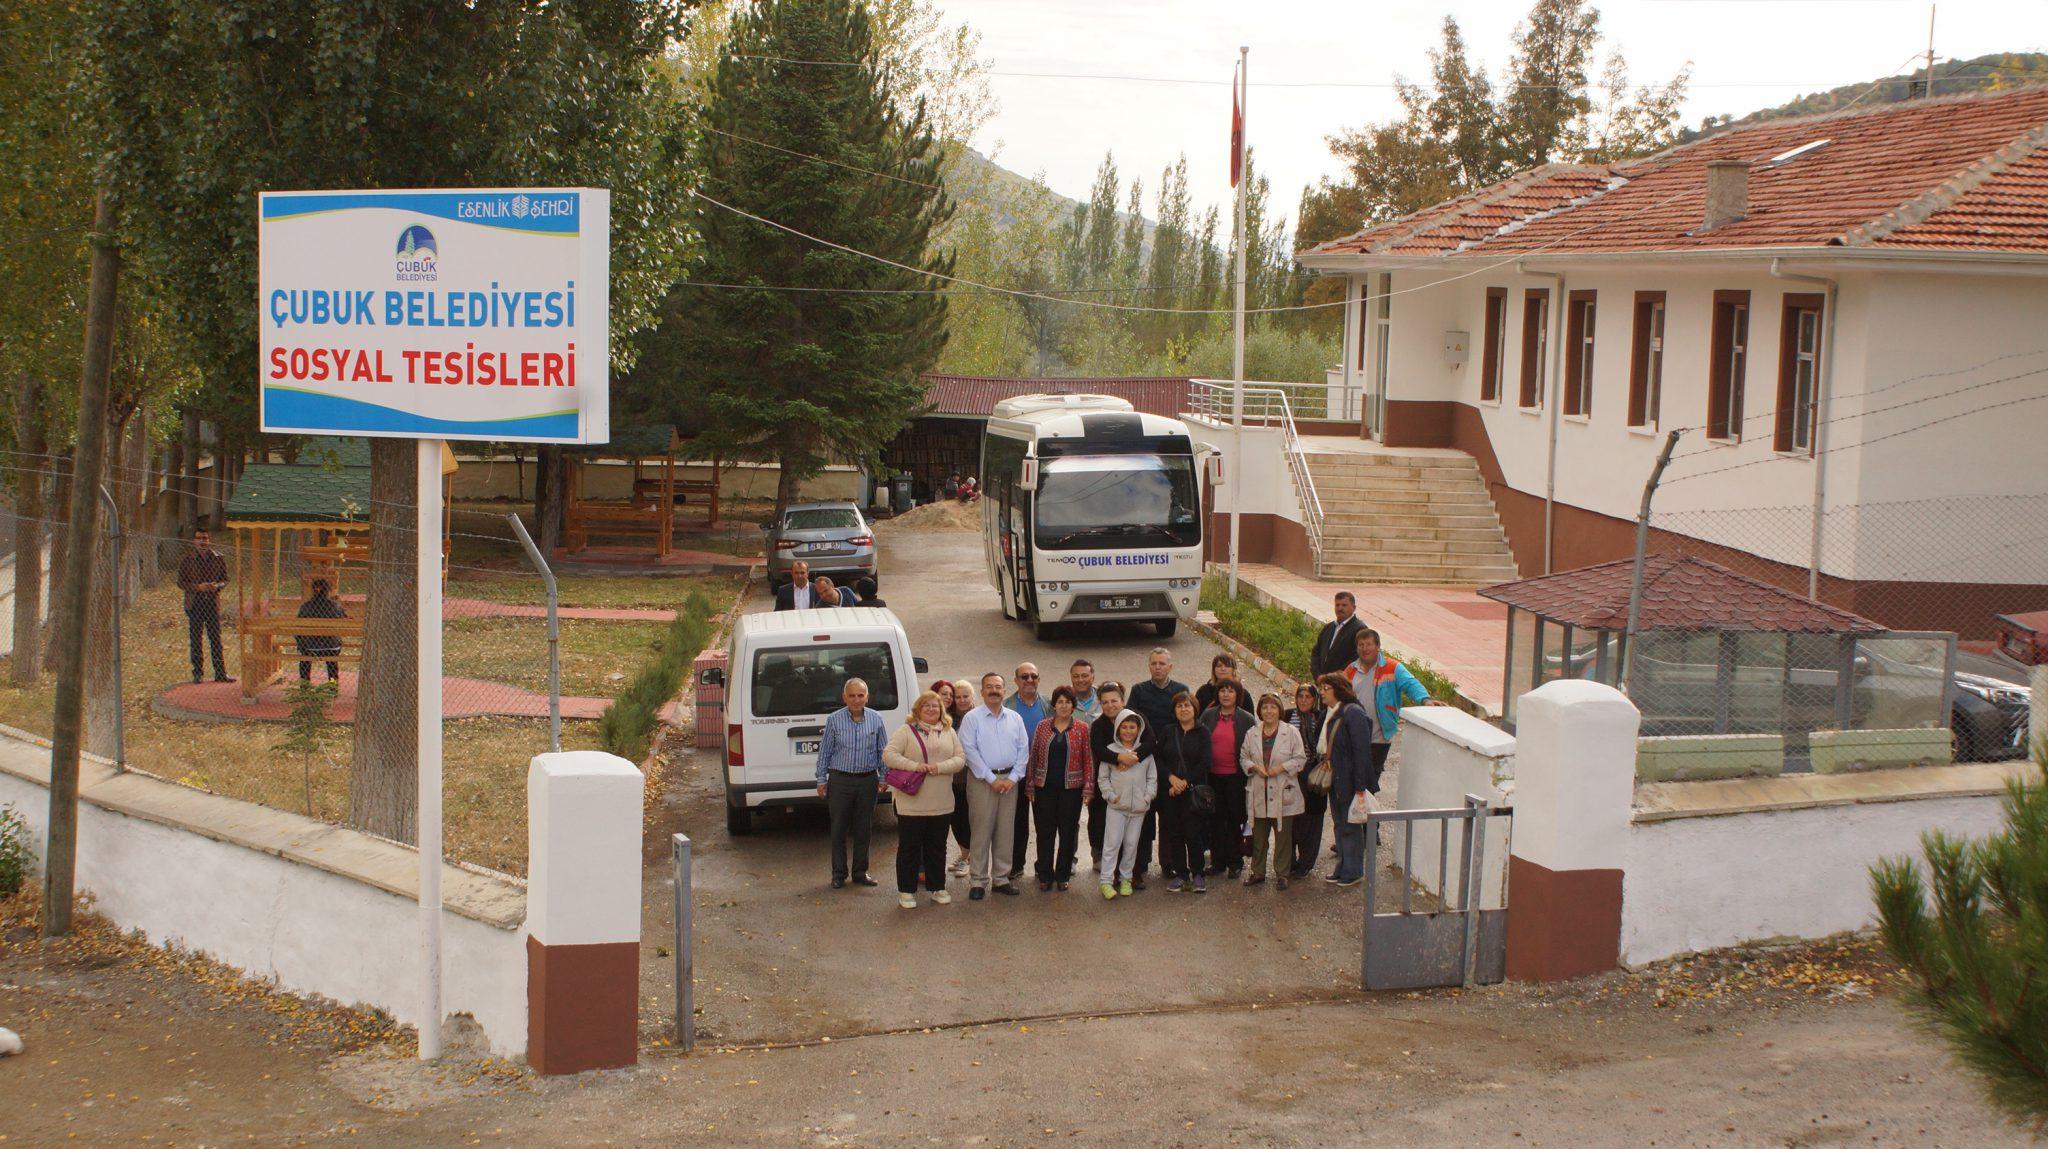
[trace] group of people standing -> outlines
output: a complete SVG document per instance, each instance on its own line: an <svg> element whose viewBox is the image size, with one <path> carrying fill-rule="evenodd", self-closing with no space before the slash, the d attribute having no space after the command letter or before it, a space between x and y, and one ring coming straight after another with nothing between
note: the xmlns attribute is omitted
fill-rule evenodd
<svg viewBox="0 0 2048 1149"><path fill-rule="evenodd" d="M1379 652L1379 636L1355 621L1355 601L1346 593L1338 620L1317 639L1315 680L1298 685L1290 701L1270 693L1252 699L1229 653L1214 656L1209 680L1194 690L1174 679L1172 655L1162 647L1150 651L1146 677L1130 686L1097 679L1088 659L1074 660L1065 683L1046 691L1036 665L1020 663L1012 681L993 671L976 681L940 679L917 697L903 726L885 736L878 716L866 714L866 684L848 682L844 707L827 721L819 760L818 785L832 812L832 885L877 885L867 872L868 823L877 793L889 790L898 815L897 887L901 906L915 909L920 888L937 904L948 904L947 875L967 878L969 899L1019 895L1021 882L1035 878L1040 892L1066 891L1074 880L1084 818L1096 885L1104 899L1127 898L1145 889L1154 858L1170 892L1206 893L1212 876L1282 888L1313 873L1323 848L1325 819L1334 823L1336 861L1323 880L1344 888L1364 880L1364 828L1348 816L1357 794L1378 792L1401 705L1432 702L1412 673ZM1348 642L1354 658L1325 671L1335 642ZM959 850L948 862L949 833Z"/></svg>

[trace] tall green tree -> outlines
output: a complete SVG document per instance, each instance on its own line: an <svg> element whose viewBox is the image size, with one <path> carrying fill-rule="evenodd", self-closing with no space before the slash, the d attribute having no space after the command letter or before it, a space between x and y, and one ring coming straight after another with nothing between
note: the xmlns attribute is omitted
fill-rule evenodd
<svg viewBox="0 0 2048 1149"><path fill-rule="evenodd" d="M2040 1130L2048 1121L2048 965L2048 742L2036 747L2033 777L2010 780L2003 802L2004 826L1981 841L1968 841L1937 831L1924 837L1925 872L1910 858L1889 858L1872 869L1872 886L1886 947L1911 978L1910 1006L1980 1080L1992 1101L2014 1119Z"/></svg>
<svg viewBox="0 0 2048 1149"><path fill-rule="evenodd" d="M1680 141L1679 115L1690 75L1684 68L1664 85L1630 87L1620 49L1609 50L1598 84L1591 79L1602 49L1598 10L1585 0L1537 0L1514 34L1512 55L1497 87L1471 55L1458 23L1446 17L1439 45L1430 54L1430 83L1397 85L1402 112L1396 119L1338 133L1328 143L1344 170L1303 193L1297 232L1305 245L1340 237L1368 224L1393 219L1503 179L1515 171L1553 162L1610 162L1653 153Z"/></svg>
<svg viewBox="0 0 2048 1149"><path fill-rule="evenodd" d="M537 185L595 185L613 190L611 299L615 368L628 363L688 240L681 215L687 170L674 84L657 65L682 34L688 0L515 0L469 5L424 0L86 0L93 140L124 212L126 243L201 373L196 407L220 425L230 452L255 442L256 325L255 193L270 188ZM404 841L415 835L413 534L414 452L405 441L378 440L373 449L372 572L359 711L380 719L357 724L349 816L355 825Z"/></svg>
<svg viewBox="0 0 2048 1149"><path fill-rule="evenodd" d="M836 460L870 461L921 406L919 375L935 362L946 338L947 301L928 272L951 273L954 260L929 242L954 209L941 184L941 150L929 128L921 99L905 99L897 76L883 66L869 6L859 0L766 0L735 16L709 88L696 166L703 173L692 219L702 244L688 278L747 290L681 288L670 297L659 357L641 375L640 392L649 409L697 428L703 447L779 463L778 507L797 497L802 483Z"/></svg>

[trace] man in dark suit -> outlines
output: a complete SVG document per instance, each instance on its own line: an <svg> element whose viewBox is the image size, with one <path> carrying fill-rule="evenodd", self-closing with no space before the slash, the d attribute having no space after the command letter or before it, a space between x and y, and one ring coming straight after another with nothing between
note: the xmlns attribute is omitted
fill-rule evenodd
<svg viewBox="0 0 2048 1149"><path fill-rule="evenodd" d="M1338 591L1334 597L1335 620L1321 629L1311 655L1312 672L1318 678L1325 674L1341 672L1355 657L1356 637L1364 624L1356 616L1356 597L1349 591Z"/></svg>
<svg viewBox="0 0 2048 1149"><path fill-rule="evenodd" d="M775 591L775 611L781 611L812 608L821 605L812 593L808 564L800 559L791 564L790 581Z"/></svg>

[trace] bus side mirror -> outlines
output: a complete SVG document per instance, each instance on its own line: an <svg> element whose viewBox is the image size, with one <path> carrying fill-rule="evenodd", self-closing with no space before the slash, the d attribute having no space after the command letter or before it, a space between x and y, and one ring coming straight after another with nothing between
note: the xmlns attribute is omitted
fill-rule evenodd
<svg viewBox="0 0 2048 1149"><path fill-rule="evenodd" d="M1207 482L1211 487L1222 486L1225 482L1225 469L1223 456L1219 453L1212 453L1205 459L1205 470Z"/></svg>
<svg viewBox="0 0 2048 1149"><path fill-rule="evenodd" d="M1039 460L1032 458L1027 458L1022 461L1019 485L1022 490L1035 491L1038 485L1039 473Z"/></svg>

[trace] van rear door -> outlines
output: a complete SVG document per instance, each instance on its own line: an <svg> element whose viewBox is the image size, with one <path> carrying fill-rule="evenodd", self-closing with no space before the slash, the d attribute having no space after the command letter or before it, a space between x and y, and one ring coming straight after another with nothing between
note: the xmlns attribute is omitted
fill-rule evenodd
<svg viewBox="0 0 2048 1149"><path fill-rule="evenodd" d="M746 753L747 782L750 788L788 782L791 791L814 787L818 757L826 717L843 705L844 684L851 678L862 678L869 687L869 707L893 729L909 699L903 697L898 668L899 654L887 635L840 640L828 634L811 636L804 645L757 645L741 673L748 675L749 707Z"/></svg>

